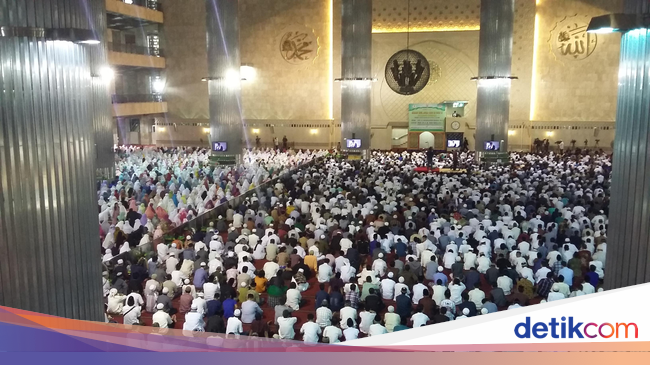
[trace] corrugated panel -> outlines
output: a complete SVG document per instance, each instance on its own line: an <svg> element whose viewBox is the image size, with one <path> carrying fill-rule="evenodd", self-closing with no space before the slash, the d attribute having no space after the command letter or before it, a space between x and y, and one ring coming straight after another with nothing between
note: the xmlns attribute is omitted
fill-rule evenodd
<svg viewBox="0 0 650 365"><path fill-rule="evenodd" d="M481 0L481 19L479 53L479 77L507 77L511 76L514 13L515 0ZM477 117L476 142L477 150L482 149L484 142L493 140L504 141L501 147L501 151L507 151L508 129L511 81L507 79L498 79L494 80L479 80L477 87Z"/></svg>
<svg viewBox="0 0 650 365"><path fill-rule="evenodd" d="M67 42L48 42L26 38L0 38L0 167L0 305L8 306L76 319L102 320L103 304L101 288L101 273L94 180L94 131L91 113L91 74L87 47ZM22 1L0 0L0 25L19 26L89 28L87 1L61 0L57 1L39 0Z"/></svg>
<svg viewBox="0 0 650 365"><path fill-rule="evenodd" d="M241 98L239 32L238 2L230 0L206 0L206 17L208 65L209 89L210 133L210 141L227 141L229 153L241 154L242 149L243 121L241 106ZM247 145L253 147L254 142Z"/></svg>
<svg viewBox="0 0 650 365"><path fill-rule="evenodd" d="M372 0L343 0L342 4L341 73L343 78L371 78L372 36ZM371 93L372 81L341 81L341 148L345 149L345 140L355 137L362 140L362 149L367 151L370 147L371 107Z"/></svg>
<svg viewBox="0 0 650 365"><path fill-rule="evenodd" d="M648 267L650 260L650 185L650 90L650 35L647 30L634 30L622 36L619 78L619 90L614 151L608 238L606 289L613 289L642 283L650 282L650 271Z"/></svg>

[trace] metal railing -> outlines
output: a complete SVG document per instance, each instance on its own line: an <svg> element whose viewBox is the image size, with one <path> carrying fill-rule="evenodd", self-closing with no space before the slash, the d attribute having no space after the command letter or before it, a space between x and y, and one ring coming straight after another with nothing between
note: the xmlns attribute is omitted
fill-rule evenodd
<svg viewBox="0 0 650 365"><path fill-rule="evenodd" d="M125 95L112 95L112 104L133 103L159 102L164 102L163 94L127 94Z"/></svg>
<svg viewBox="0 0 650 365"><path fill-rule="evenodd" d="M163 57L163 50L159 48L140 46L132 44L128 44L108 42L107 46L109 51L125 53L132 54L136 54L150 56L159 57Z"/></svg>
<svg viewBox="0 0 650 365"><path fill-rule="evenodd" d="M121 1L128 4L135 5L145 7L153 10L162 11L162 5L159 1L155 0L133 0L125 1L127 0L123 0Z"/></svg>

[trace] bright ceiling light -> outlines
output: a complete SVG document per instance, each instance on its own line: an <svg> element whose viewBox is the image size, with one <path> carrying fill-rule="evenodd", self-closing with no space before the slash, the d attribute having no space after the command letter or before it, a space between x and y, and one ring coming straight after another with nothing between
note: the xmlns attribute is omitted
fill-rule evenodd
<svg viewBox="0 0 650 365"><path fill-rule="evenodd" d="M103 66L99 71L99 75L101 79L107 82L108 82L112 81L115 75L115 73L113 69L107 66Z"/></svg>
<svg viewBox="0 0 650 365"><path fill-rule="evenodd" d="M240 69L241 79L245 80L250 81L254 80L256 76L256 70L254 67L247 65L242 65Z"/></svg>

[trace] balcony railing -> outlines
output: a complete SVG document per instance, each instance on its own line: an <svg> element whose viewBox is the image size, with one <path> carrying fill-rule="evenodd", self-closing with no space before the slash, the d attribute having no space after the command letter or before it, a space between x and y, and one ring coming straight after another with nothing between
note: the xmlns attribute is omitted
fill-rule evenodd
<svg viewBox="0 0 650 365"><path fill-rule="evenodd" d="M162 11L162 4L155 0L121 0L125 3L144 7L148 8L153 10Z"/></svg>
<svg viewBox="0 0 650 365"><path fill-rule="evenodd" d="M158 48L139 46L131 44L114 43L110 42L107 44L109 51L125 53L142 55L158 57L163 57L163 53L162 49Z"/></svg>
<svg viewBox="0 0 650 365"><path fill-rule="evenodd" d="M133 103L141 103L160 102L164 102L163 94L129 94L125 95L112 95L112 104Z"/></svg>

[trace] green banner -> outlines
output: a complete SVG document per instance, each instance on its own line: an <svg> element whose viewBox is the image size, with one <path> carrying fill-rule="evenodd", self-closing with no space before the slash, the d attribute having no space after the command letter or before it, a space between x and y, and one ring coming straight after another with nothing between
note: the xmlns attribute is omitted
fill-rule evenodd
<svg viewBox="0 0 650 365"><path fill-rule="evenodd" d="M409 131L445 132L446 108L444 104L409 104Z"/></svg>

